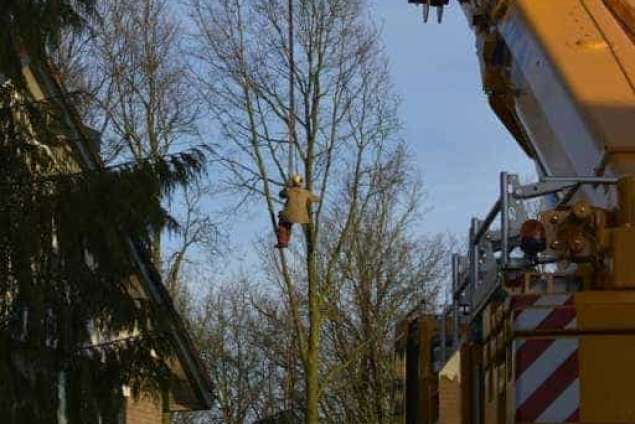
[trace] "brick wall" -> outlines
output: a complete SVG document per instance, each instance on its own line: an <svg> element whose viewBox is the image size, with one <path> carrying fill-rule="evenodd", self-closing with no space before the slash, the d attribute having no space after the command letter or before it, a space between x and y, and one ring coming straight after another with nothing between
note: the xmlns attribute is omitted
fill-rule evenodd
<svg viewBox="0 0 635 424"><path fill-rule="evenodd" d="M137 401L132 398L127 399L125 424L163 424L163 416L161 402L148 396L141 396Z"/></svg>

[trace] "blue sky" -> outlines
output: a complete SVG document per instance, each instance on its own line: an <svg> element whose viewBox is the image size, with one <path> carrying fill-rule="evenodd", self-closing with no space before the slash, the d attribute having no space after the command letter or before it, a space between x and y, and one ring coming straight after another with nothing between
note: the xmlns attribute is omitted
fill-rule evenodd
<svg viewBox="0 0 635 424"><path fill-rule="evenodd" d="M427 24L422 23L421 8L407 4L407 0L373 0L374 13L383 27L384 40L396 90L403 99L401 110L404 127L404 136L416 158L416 164L423 177L427 198L423 208L429 210L422 222L420 233L449 233L463 238L467 235L470 217L475 216L483 217L492 206L498 194L498 175L503 170L518 174L525 178L534 178L535 174L533 166L490 109L482 89L480 73L474 46L474 38L458 5L454 1L445 13L444 22L440 25L433 19ZM240 213L232 223L232 265L224 264L227 271L251 266L258 261L253 245L255 238L270 230L264 208L253 207Z"/></svg>
<svg viewBox="0 0 635 424"><path fill-rule="evenodd" d="M452 2L445 12L443 23L437 25L435 11L431 11L428 24L422 23L421 8L409 5L406 0L375 0L375 13L381 22L395 86L403 99L402 118L405 125L405 137L415 154L418 166L423 176L428 197L427 206L432 208L424 221L423 231L438 232L449 232L463 236L468 229L470 216L484 216L495 201L498 191L498 174L504 170L529 178L535 177L534 167L490 109L482 88L473 35L457 2Z"/></svg>

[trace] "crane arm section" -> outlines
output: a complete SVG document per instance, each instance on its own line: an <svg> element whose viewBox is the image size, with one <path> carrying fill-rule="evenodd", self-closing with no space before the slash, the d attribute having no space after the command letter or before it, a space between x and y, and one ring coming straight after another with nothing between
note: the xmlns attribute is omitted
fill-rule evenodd
<svg viewBox="0 0 635 424"><path fill-rule="evenodd" d="M463 0L461 5L475 34L485 90L494 111L527 153L535 160L541 175L612 175L635 175L635 0ZM598 204L612 204L613 200L591 187L584 194Z"/></svg>

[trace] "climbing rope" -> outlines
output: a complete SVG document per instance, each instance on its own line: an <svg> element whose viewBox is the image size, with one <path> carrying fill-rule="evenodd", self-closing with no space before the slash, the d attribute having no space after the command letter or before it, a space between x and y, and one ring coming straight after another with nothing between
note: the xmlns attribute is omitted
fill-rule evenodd
<svg viewBox="0 0 635 424"><path fill-rule="evenodd" d="M293 175L297 173L297 168L294 168L295 126L295 72L294 49L294 25L293 4L293 0L289 0L288 4L289 22L288 26L289 28L289 100L288 133L288 180L290 181Z"/></svg>

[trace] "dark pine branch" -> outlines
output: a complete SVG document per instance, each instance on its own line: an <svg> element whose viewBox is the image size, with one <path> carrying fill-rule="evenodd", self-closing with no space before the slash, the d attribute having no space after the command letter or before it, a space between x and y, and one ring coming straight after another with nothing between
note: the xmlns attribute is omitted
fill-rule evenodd
<svg viewBox="0 0 635 424"><path fill-rule="evenodd" d="M168 387L171 377L165 361L174 355L171 339L165 335L166 320L142 294L136 281L136 268L122 234L148 245L149 233L176 225L161 204L162 199L198 177L204 169L204 153L198 150L91 172L82 172L73 162L73 155L60 140L60 129L51 119L52 113L36 103L23 102L24 108L11 107L17 88L0 87L0 255L0 410L6 423L56 422L58 403L57 388L61 379L66 381L69 418L71 423L98 422L96 416L102 416L102 422L114 422L122 401L121 388L125 383L136 392L160 393Z"/></svg>

